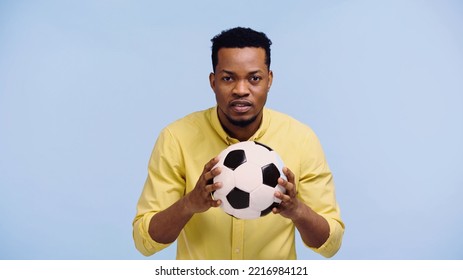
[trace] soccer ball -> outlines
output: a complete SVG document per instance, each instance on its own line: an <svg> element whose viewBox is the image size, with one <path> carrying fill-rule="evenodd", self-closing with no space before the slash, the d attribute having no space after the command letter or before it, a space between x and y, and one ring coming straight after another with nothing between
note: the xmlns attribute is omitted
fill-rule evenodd
<svg viewBox="0 0 463 280"><path fill-rule="evenodd" d="M282 201L274 196L275 191L279 191L285 194L285 188L279 185L277 181L280 176L286 180L286 176L282 173L283 163L278 154L269 147L254 141L244 141L232 145L228 147L219 154L219 162L215 165L221 167L221 173L212 180L215 182L222 182L222 188L221 188L212 193L214 199L221 199L222 203L221 206L224 211L230 215L242 219L254 219L268 214L275 207Z"/></svg>

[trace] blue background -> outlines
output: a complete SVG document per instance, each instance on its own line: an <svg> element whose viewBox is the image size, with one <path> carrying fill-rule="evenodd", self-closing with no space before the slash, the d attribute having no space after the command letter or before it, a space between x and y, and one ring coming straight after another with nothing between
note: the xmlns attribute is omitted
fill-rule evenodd
<svg viewBox="0 0 463 280"><path fill-rule="evenodd" d="M335 177L338 198L346 226L343 246L334 259L462 259L463 255L463 167L463 5L461 1L232 1L0 1L0 259L144 259L133 246L131 224L146 175L148 158L160 128L188 113L213 106L216 101L207 81L210 70L210 39L224 29L236 26L248 26L267 33L272 40L272 64L274 83L269 96L268 107L287 113L311 126L318 134ZM299 259L322 259L304 246L297 243ZM174 245L150 259L174 259Z"/></svg>

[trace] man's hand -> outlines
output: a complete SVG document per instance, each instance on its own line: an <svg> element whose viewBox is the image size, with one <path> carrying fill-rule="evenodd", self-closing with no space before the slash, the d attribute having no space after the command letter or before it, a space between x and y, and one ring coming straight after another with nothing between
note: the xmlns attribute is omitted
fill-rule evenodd
<svg viewBox="0 0 463 280"><path fill-rule="evenodd" d="M193 213L200 213L205 211L212 207L217 207L221 204L221 200L214 200L211 193L220 188L223 185L219 182L213 183L213 178L221 173L220 167L214 168L214 166L218 163L219 159L215 157L208 162L204 167L203 171L198 180L196 184L194 189L184 197L185 201L185 206Z"/></svg>
<svg viewBox="0 0 463 280"><path fill-rule="evenodd" d="M280 177L277 183L286 189L286 193L284 194L278 191L276 192L275 197L280 198L281 202L279 206L272 209L273 213L280 214L285 217L290 219L294 219L297 217L300 204L299 200L297 198L297 192L295 182L295 176L289 168L283 167L283 172L287 178L287 181Z"/></svg>
<svg viewBox="0 0 463 280"><path fill-rule="evenodd" d="M295 176L289 168L284 167L282 172L286 175L287 180L279 178L278 183L286 189L286 194L277 191L274 196L282 200L279 206L272 209L273 213L282 215L284 217L291 219L298 230L305 244L310 247L318 248L325 243L329 236L330 232L330 227L326 220L320 215L312 210L309 206L302 202L297 197L297 193L295 181Z"/></svg>

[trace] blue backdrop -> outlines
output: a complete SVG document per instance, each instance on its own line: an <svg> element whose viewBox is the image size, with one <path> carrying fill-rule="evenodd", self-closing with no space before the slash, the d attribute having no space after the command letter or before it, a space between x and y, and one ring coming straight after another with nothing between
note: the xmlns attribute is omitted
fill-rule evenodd
<svg viewBox="0 0 463 280"><path fill-rule="evenodd" d="M270 1L266 0L225 2L221 1L0 1L0 259L144 259L133 246L131 224L146 175L148 158L160 128L188 113L213 106L216 101L207 81L210 70L210 39L221 30L237 26L248 26L265 32L272 40L272 64L274 83L269 96L268 107L287 113L311 126L319 136L335 176L337 194L346 228L343 246L334 259L461 259L463 255L463 202L463 60L463 5L461 1ZM299 259L321 259L298 242ZM151 259L174 259L176 246L172 246Z"/></svg>

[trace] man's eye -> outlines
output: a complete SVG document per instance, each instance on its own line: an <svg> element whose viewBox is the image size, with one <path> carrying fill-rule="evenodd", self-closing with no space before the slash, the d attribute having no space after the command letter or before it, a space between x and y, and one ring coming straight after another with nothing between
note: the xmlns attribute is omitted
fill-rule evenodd
<svg viewBox="0 0 463 280"><path fill-rule="evenodd" d="M253 76L249 79L253 82L256 82L261 80L262 78L259 76Z"/></svg>
<svg viewBox="0 0 463 280"><path fill-rule="evenodd" d="M222 80L228 82L228 81L232 81L232 77L226 76L222 77Z"/></svg>

